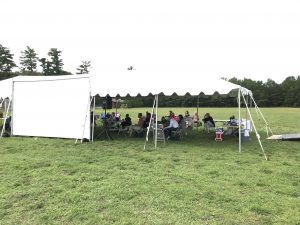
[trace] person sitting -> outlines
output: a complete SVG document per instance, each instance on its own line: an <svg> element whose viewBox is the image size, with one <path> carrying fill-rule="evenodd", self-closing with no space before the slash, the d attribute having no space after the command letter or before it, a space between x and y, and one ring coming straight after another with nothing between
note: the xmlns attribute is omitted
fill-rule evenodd
<svg viewBox="0 0 300 225"><path fill-rule="evenodd" d="M121 115L117 112L115 115L115 117L116 121L120 121L121 117Z"/></svg>
<svg viewBox="0 0 300 225"><path fill-rule="evenodd" d="M186 111L185 114L185 118L191 117L190 116L189 111Z"/></svg>
<svg viewBox="0 0 300 225"><path fill-rule="evenodd" d="M209 113L207 113L203 116L205 117L201 120L204 122L205 131L206 130L208 134L209 132L209 128L214 127L215 127L215 124L213 119Z"/></svg>
<svg viewBox="0 0 300 225"><path fill-rule="evenodd" d="M201 126L201 124L199 120L200 120L199 117L198 113L196 112L194 112L193 118L192 118L194 126L198 127L200 124Z"/></svg>
<svg viewBox="0 0 300 225"><path fill-rule="evenodd" d="M111 119L114 123L116 120L116 116L115 112L112 112L111 117Z"/></svg>
<svg viewBox="0 0 300 225"><path fill-rule="evenodd" d="M180 114L178 117L178 122L180 130L181 129L186 129L186 122L184 117Z"/></svg>
<svg viewBox="0 0 300 225"><path fill-rule="evenodd" d="M11 116L10 116L6 119L5 124L4 126L6 127L4 127L6 131L10 131L11 129Z"/></svg>
<svg viewBox="0 0 300 225"><path fill-rule="evenodd" d="M228 126L227 130L226 135L230 136L231 135L237 134L238 133L234 131L238 131L238 128L236 128L238 125L238 121L236 120L234 115L229 118Z"/></svg>
<svg viewBox="0 0 300 225"><path fill-rule="evenodd" d="M146 115L143 126L144 128L148 128L150 121L151 115L147 110Z"/></svg>
<svg viewBox="0 0 300 225"><path fill-rule="evenodd" d="M172 113L174 112L170 113L170 124L166 127L164 128L165 136L166 136L168 140L169 138L170 140L171 136L172 131L176 131L178 129L179 125L177 121L174 113Z"/></svg>
<svg viewBox="0 0 300 225"><path fill-rule="evenodd" d="M125 118L121 123L122 128L128 127L128 126L132 125L131 118L129 117L129 113L128 115L127 113Z"/></svg>
<svg viewBox="0 0 300 225"><path fill-rule="evenodd" d="M144 126L144 119L142 115L142 113L138 113L138 119L139 119L137 124L131 126L130 130L129 132L131 136L134 134L143 134L144 129L143 124Z"/></svg>
<svg viewBox="0 0 300 225"><path fill-rule="evenodd" d="M168 120L164 117L166 116L162 116L160 123L164 126L162 127L167 127L168 125Z"/></svg>

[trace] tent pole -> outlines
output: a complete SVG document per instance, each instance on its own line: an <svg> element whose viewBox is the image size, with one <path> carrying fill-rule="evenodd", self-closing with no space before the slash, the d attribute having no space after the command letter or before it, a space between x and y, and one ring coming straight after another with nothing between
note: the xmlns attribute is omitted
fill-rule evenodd
<svg viewBox="0 0 300 225"><path fill-rule="evenodd" d="M5 128L5 124L7 119L9 108L10 108L11 98L9 100L8 107L6 109L5 117L3 121L3 125L0 138L4 137L3 136L3 135Z"/></svg>
<svg viewBox="0 0 300 225"><path fill-rule="evenodd" d="M146 145L148 141L148 137L151 125L152 117L156 101L156 97L155 96L153 103L152 111L148 127L147 126L147 131L144 147L144 151L146 149Z"/></svg>
<svg viewBox="0 0 300 225"><path fill-rule="evenodd" d="M239 125L239 151L241 154L241 100L240 96L241 94L241 90L239 87L238 94L238 109Z"/></svg>
<svg viewBox="0 0 300 225"><path fill-rule="evenodd" d="M257 138L263 153L266 160L268 160L263 147L260 139L260 136L257 131L255 125L251 114L247 105L246 103L246 108L249 113L249 116L251 121L256 134L256 136ZM245 104L246 102L246 101L244 97L245 96L242 96L244 100Z"/></svg>
<svg viewBox="0 0 300 225"><path fill-rule="evenodd" d="M156 113L155 124L155 150L157 147L157 129L158 115L158 95L156 95L156 111L155 115Z"/></svg>
<svg viewBox="0 0 300 225"><path fill-rule="evenodd" d="M6 113L7 105L6 101L4 101L4 102L4 110Z"/></svg>
<svg viewBox="0 0 300 225"><path fill-rule="evenodd" d="M267 122L259 108L256 103L252 95L250 96L255 106L256 110L257 110L264 121L267 128L271 133L273 136L273 133Z"/></svg>
<svg viewBox="0 0 300 225"><path fill-rule="evenodd" d="M94 135L95 123L95 96L93 96L93 113L92 128L92 139L91 137L93 143L94 139Z"/></svg>
<svg viewBox="0 0 300 225"><path fill-rule="evenodd" d="M90 118L90 108L92 100L91 98L90 100L90 94L89 96L89 104L87 105L87 109L85 118L83 126L83 130L81 139L81 143L83 143L83 140L85 129L86 124L87 120L87 118L88 114ZM77 142L77 138L75 142L76 144Z"/></svg>
<svg viewBox="0 0 300 225"><path fill-rule="evenodd" d="M245 117L246 120L245 125L245 129L248 129L247 124L248 116L248 112L246 109L246 117L245 115L246 119ZM247 99L245 103L246 106L248 106L249 98L248 93L247 95Z"/></svg>
<svg viewBox="0 0 300 225"><path fill-rule="evenodd" d="M199 94L197 97L197 114L199 117L199 111L198 113L199 109Z"/></svg>

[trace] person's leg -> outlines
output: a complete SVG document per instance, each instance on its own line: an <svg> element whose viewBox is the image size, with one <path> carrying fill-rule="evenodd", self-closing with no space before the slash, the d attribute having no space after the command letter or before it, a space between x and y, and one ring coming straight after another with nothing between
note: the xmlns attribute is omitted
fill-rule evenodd
<svg viewBox="0 0 300 225"><path fill-rule="evenodd" d="M207 131L209 134L209 129L213 127L214 127L213 123L209 121L207 121L206 125L207 123Z"/></svg>
<svg viewBox="0 0 300 225"><path fill-rule="evenodd" d="M209 127L208 122L205 122L204 124L204 128L207 133L209 133Z"/></svg>
<svg viewBox="0 0 300 225"><path fill-rule="evenodd" d="M164 130L164 134L167 139L169 132L169 130L168 132L169 128L165 128Z"/></svg>

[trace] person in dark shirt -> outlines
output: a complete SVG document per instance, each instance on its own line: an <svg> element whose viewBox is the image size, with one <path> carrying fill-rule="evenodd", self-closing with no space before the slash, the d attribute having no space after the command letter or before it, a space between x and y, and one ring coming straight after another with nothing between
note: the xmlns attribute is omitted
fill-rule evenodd
<svg viewBox="0 0 300 225"><path fill-rule="evenodd" d="M215 127L215 124L213 119L209 113L207 113L203 116L205 117L201 120L204 122L205 131L206 130L208 134L209 132L209 128L214 127Z"/></svg>
<svg viewBox="0 0 300 225"><path fill-rule="evenodd" d="M146 115L143 126L144 128L148 128L150 122L151 114L148 112L146 112Z"/></svg>
<svg viewBox="0 0 300 225"><path fill-rule="evenodd" d="M128 115L127 113L125 118L121 123L122 128L124 128L124 127L132 125L131 118L129 117L129 113Z"/></svg>

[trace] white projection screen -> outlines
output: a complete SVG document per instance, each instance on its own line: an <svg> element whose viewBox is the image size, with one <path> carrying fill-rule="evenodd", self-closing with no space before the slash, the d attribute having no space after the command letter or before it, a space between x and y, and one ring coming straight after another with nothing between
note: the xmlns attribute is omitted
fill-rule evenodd
<svg viewBox="0 0 300 225"><path fill-rule="evenodd" d="M13 83L13 103L12 126L12 135L47 137L72 138L85 138L90 139L90 85L88 77L68 79L60 79L59 77L56 79L49 80L15 81Z"/></svg>

